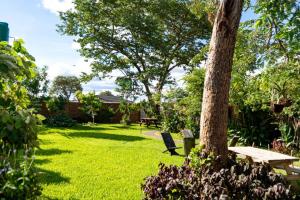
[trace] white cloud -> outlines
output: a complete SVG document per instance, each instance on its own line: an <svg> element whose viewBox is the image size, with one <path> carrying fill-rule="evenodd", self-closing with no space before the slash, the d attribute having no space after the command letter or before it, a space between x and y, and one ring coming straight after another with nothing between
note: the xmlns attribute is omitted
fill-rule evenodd
<svg viewBox="0 0 300 200"><path fill-rule="evenodd" d="M49 10L50 11L55 14L58 14L58 12L64 12L70 9L73 9L74 7L72 0L42 0L42 4L44 8Z"/></svg>
<svg viewBox="0 0 300 200"><path fill-rule="evenodd" d="M67 60L63 61L59 61L51 62L52 61L44 62L48 67L48 75L50 80L53 80L56 76L61 75L69 75L80 76L82 72L89 73L91 72L89 64L91 64L90 63L83 61L85 60L81 58L72 62L68 62Z"/></svg>
<svg viewBox="0 0 300 200"><path fill-rule="evenodd" d="M79 77L82 73L82 72L89 73L91 72L90 64L89 62L85 62L83 58L78 58L80 59L70 60L58 60L60 61L45 60L41 61L41 60L37 62L38 66L48 65L48 77L51 81L57 76L61 75L70 76L70 75ZM115 83L115 79L120 73L114 70L110 77L101 80L95 79L92 80L87 83L82 84L84 92L87 92L94 91L98 93L102 91L109 90L113 92L116 87Z"/></svg>
<svg viewBox="0 0 300 200"><path fill-rule="evenodd" d="M80 44L76 42L72 42L71 47L73 50L79 50L81 48Z"/></svg>

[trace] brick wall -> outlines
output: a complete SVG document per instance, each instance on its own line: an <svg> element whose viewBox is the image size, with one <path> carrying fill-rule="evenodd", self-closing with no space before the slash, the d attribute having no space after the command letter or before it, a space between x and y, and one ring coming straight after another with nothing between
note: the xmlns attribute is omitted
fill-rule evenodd
<svg viewBox="0 0 300 200"><path fill-rule="evenodd" d="M119 103L104 103L102 104L102 108L101 110L95 118L95 122L115 123L119 123L121 121L122 115L118 110L119 106ZM82 105L78 102L70 102L65 105L65 112L72 118L78 121L79 122L86 122L91 121L91 117L87 115L82 111L80 109L80 105ZM48 110L44 101L43 103L42 101L40 114L45 115L43 116L47 117L51 116L51 114ZM132 122L136 122L140 121L140 111L136 111L131 113L130 118ZM109 117L106 110L108 109L109 108L113 109L114 113L111 117Z"/></svg>

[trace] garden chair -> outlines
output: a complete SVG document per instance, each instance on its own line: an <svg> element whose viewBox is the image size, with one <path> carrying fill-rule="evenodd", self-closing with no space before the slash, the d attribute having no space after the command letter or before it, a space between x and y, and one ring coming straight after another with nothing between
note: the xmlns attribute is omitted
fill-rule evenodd
<svg viewBox="0 0 300 200"><path fill-rule="evenodd" d="M168 151L170 152L171 156L174 155L179 155L175 150L183 147L176 147L176 145L170 133L168 132L162 132L161 134L165 145L167 149L164 151L162 152L164 153Z"/></svg>

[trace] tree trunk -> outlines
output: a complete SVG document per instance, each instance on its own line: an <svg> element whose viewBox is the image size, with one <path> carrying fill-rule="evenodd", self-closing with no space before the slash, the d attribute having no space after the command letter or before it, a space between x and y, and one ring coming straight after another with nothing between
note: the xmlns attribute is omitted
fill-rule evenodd
<svg viewBox="0 0 300 200"><path fill-rule="evenodd" d="M94 121L95 117L94 112L92 112L92 121L94 125L95 121L95 119Z"/></svg>
<svg viewBox="0 0 300 200"><path fill-rule="evenodd" d="M211 39L208 59L206 69L206 73L204 87L200 125L200 142L205 145L205 150L213 153L216 155L220 155L224 158L226 158L228 152L227 143L227 132L228 110L228 104L230 83L234 50L237 32L242 10L243 0L222 0L220 4L215 20Z"/></svg>
<svg viewBox="0 0 300 200"><path fill-rule="evenodd" d="M154 113L155 117L159 118L160 116L160 114L159 105L155 103L154 98L153 100L153 95L150 90L147 83L144 83L144 84L146 91L146 95L148 99L148 101L151 107L151 111ZM148 117L150 117L149 115Z"/></svg>

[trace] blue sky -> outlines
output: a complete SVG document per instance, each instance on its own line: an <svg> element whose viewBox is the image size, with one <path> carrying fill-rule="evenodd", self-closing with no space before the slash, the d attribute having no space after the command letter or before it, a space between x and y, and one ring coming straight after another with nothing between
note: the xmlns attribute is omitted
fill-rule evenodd
<svg viewBox="0 0 300 200"><path fill-rule="evenodd" d="M36 59L36 63L40 66L48 65L49 78L52 79L58 75L74 75L79 76L83 72L89 72L89 66L75 49L79 47L73 41L73 37L63 36L56 31L56 25L60 23L57 11L64 11L72 7L72 0L0 0L0 21L9 23L10 33L10 37L21 38L26 42L26 46L29 51ZM95 90L96 92L106 90L111 90L115 87L113 78L100 81L95 80L84 85L84 90L87 91ZM243 20L255 17L252 12L248 11L242 15L242 20ZM180 78L182 75L182 71L178 70L173 72L175 77Z"/></svg>

